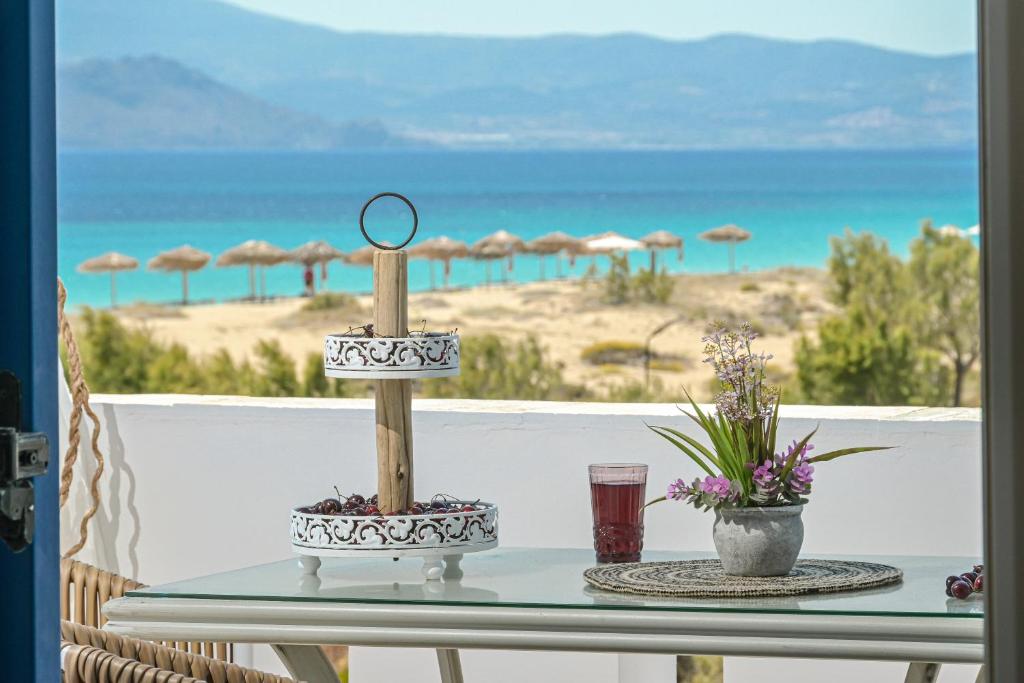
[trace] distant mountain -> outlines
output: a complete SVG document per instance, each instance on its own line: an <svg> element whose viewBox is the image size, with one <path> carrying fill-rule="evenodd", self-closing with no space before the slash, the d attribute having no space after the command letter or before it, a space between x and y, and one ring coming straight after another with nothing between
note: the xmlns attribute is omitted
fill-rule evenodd
<svg viewBox="0 0 1024 683"><path fill-rule="evenodd" d="M932 57L896 52L838 40L803 43L730 35L695 41L673 41L628 34L597 37L564 35L536 38L417 36L344 33L270 17L211 0L58 0L58 55L61 60L156 53L173 58L258 97L332 121L373 120L407 136L455 146L682 147L896 147L969 145L976 140L975 55Z"/></svg>
<svg viewBox="0 0 1024 683"><path fill-rule="evenodd" d="M332 124L317 117L267 103L215 81L195 70L163 57L147 56L109 59L90 59L63 65L58 71L58 136L63 148L142 149L323 149L392 146L401 142L379 124Z"/></svg>

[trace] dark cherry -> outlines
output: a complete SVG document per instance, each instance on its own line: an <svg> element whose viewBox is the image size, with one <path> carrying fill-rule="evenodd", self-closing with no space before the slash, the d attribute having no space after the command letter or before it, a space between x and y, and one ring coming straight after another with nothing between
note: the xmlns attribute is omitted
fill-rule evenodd
<svg viewBox="0 0 1024 683"><path fill-rule="evenodd" d="M423 507L418 504L414 504L409 510L409 514L414 515L422 515L425 511Z"/></svg>
<svg viewBox="0 0 1024 683"><path fill-rule="evenodd" d="M321 502L320 506L322 514L330 515L339 513L342 509L342 505L339 500L332 498L328 498Z"/></svg>
<svg viewBox="0 0 1024 683"><path fill-rule="evenodd" d="M374 494L366 501L370 504L375 506L378 505L378 494Z"/></svg>
<svg viewBox="0 0 1024 683"><path fill-rule="evenodd" d="M983 573L984 569L983 564L977 564L973 565L973 571L978 574L979 574Z"/></svg>
<svg viewBox="0 0 1024 683"><path fill-rule="evenodd" d="M395 510L397 511L392 511L384 513L384 516L398 516L404 514L404 512L400 510Z"/></svg>
<svg viewBox="0 0 1024 683"><path fill-rule="evenodd" d="M447 505L444 501L440 500L433 500L430 505L431 508L437 510L447 509Z"/></svg>
<svg viewBox="0 0 1024 683"><path fill-rule="evenodd" d="M984 574L979 574L976 578L974 582L973 587L975 592L984 592Z"/></svg>
<svg viewBox="0 0 1024 683"><path fill-rule="evenodd" d="M471 512L476 511L476 510L475 506L466 504L468 505L464 505L461 509L462 512Z"/></svg>
<svg viewBox="0 0 1024 683"><path fill-rule="evenodd" d="M952 584L957 581L961 580L959 576L954 575L947 577L945 584L946 587L945 590L947 596L952 596L951 589Z"/></svg>
<svg viewBox="0 0 1024 683"><path fill-rule="evenodd" d="M972 586L963 580L958 580L952 584L950 589L952 596L958 599L964 599L970 596L973 591Z"/></svg>
<svg viewBox="0 0 1024 683"><path fill-rule="evenodd" d="M965 572L960 575L960 578L967 582L969 584L973 585L974 580L977 578L977 574L973 572Z"/></svg>
<svg viewBox="0 0 1024 683"><path fill-rule="evenodd" d="M358 494L351 494L347 499L347 503L351 503L355 506L359 506L363 505L367 502L364 497Z"/></svg>
<svg viewBox="0 0 1024 683"><path fill-rule="evenodd" d="M374 504L369 504L365 510L365 514L368 516L376 515L379 514L379 508Z"/></svg>

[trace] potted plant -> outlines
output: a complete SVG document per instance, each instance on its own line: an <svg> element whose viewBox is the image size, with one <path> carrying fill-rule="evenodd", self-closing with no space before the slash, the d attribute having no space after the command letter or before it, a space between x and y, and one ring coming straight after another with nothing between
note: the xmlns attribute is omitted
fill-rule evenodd
<svg viewBox="0 0 1024 683"><path fill-rule="evenodd" d="M670 500L686 502L702 510L715 510L713 537L725 573L740 576L773 576L789 574L795 564L803 539L802 511L811 490L815 464L854 453L881 450L887 447L852 447L811 455L814 431L784 448L776 449L781 391L766 380L766 366L772 355L754 352L752 345L757 336L748 323L733 331L717 322L713 331L705 337L704 362L712 366L721 385L713 411L704 412L686 391L692 412L682 411L699 426L710 442L708 446L681 431L667 427L647 426L686 454L706 475L688 484L680 478L669 485L667 494L647 504Z"/></svg>

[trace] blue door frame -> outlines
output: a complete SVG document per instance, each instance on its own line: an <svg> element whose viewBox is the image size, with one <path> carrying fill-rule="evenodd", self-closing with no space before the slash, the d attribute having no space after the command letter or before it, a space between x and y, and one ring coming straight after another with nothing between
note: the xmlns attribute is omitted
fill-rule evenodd
<svg viewBox="0 0 1024 683"><path fill-rule="evenodd" d="M56 200L54 84L54 9L52 0L1 0L0 5L0 369L10 369L22 380L24 429L48 433L51 444L50 474L36 479L36 527L34 544L17 555L0 543L0 660L1 678L12 683L55 683L60 680L59 655L59 599L58 594L59 540L57 492L57 439Z"/></svg>

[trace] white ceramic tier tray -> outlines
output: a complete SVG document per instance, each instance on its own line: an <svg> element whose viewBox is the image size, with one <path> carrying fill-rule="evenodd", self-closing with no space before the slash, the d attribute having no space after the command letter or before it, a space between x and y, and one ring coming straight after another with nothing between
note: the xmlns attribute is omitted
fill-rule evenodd
<svg viewBox="0 0 1024 683"><path fill-rule="evenodd" d="M386 379L412 379L453 376L459 374L459 336L454 334L424 332L413 333L408 337L368 337L359 335L335 334L325 337L324 357L325 375L338 378Z"/></svg>
<svg viewBox="0 0 1024 683"><path fill-rule="evenodd" d="M304 512L297 508L291 511L290 533L293 550L301 556L303 572L314 575L320 567L320 557L424 557L423 573L427 579L456 578L462 575L458 565L463 554L491 549L498 545L497 505L477 501L475 511L414 515L368 516L327 515Z"/></svg>

